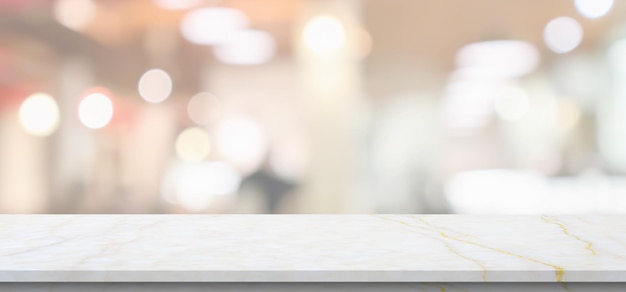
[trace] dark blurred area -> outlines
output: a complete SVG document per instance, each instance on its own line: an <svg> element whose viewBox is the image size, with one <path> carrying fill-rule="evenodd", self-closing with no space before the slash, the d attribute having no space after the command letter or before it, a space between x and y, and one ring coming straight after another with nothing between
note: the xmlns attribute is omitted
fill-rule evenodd
<svg viewBox="0 0 626 292"><path fill-rule="evenodd" d="M501 214L538 213L626 213L626 2L607 0L504 1L494 0L260 0L0 0L0 213L497 213Z"/></svg>

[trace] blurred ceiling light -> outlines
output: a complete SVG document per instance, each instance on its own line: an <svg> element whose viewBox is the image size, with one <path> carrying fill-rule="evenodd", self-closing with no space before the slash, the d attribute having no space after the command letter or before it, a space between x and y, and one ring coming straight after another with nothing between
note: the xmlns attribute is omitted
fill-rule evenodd
<svg viewBox="0 0 626 292"><path fill-rule="evenodd" d="M583 31L582 27L575 19L568 17L559 17L550 21L544 28L544 40L548 48L554 52L561 54L569 52L575 49L581 42L583 38Z"/></svg>
<svg viewBox="0 0 626 292"><path fill-rule="evenodd" d="M481 68L482 72L501 77L514 77L524 75L532 72L538 67L540 60L539 53L535 46L527 42L512 40L499 40L495 41L490 41L474 43L467 45L459 50L456 57L456 63L459 68Z"/></svg>
<svg viewBox="0 0 626 292"><path fill-rule="evenodd" d="M200 211L209 207L214 200L216 196L226 196L235 194L240 187L241 177L234 167L224 162L206 162L197 164L183 164L174 168L165 178L162 192L164 199L171 203L178 204L191 211Z"/></svg>
<svg viewBox="0 0 626 292"><path fill-rule="evenodd" d="M104 128L112 119L114 110L113 105L109 97L102 93L93 93L86 96L79 104L78 113L79 119L85 126L94 129Z"/></svg>
<svg viewBox="0 0 626 292"><path fill-rule="evenodd" d="M187 13L182 20L181 25L181 30L182 34L189 42L201 45L213 45L220 44L229 39L233 32L243 29L248 28L248 19L241 11L229 8L200 8Z"/></svg>
<svg viewBox="0 0 626 292"><path fill-rule="evenodd" d="M601 17L605 15L610 11L614 4L614 0L574 0L575 6L579 13L584 16L588 18L597 18Z"/></svg>
<svg viewBox="0 0 626 292"><path fill-rule="evenodd" d="M26 131L30 134L37 136L49 136L58 128L59 120L59 109L55 100L50 95L43 93L36 93L26 98L19 108L19 120Z"/></svg>
<svg viewBox="0 0 626 292"><path fill-rule="evenodd" d="M187 111L189 116L192 121L199 125L207 125L216 120L220 117L221 113L221 105L219 99L210 93L203 92L197 94L191 98L188 104Z"/></svg>
<svg viewBox="0 0 626 292"><path fill-rule="evenodd" d="M276 46L274 38L267 32L255 30L241 30L232 33L228 40L214 48L214 54L218 60L226 64L239 65L257 65L265 63L269 61L275 56L276 50Z"/></svg>
<svg viewBox="0 0 626 292"><path fill-rule="evenodd" d="M164 9L171 10L184 10L193 8L203 4L204 0L154 0L154 3L158 6Z"/></svg>
<svg viewBox="0 0 626 292"><path fill-rule="evenodd" d="M53 10L55 19L64 26L73 30L80 31L85 30L92 22L95 17L97 10L96 4L91 0L57 0L54 5Z"/></svg>
<svg viewBox="0 0 626 292"><path fill-rule="evenodd" d="M524 117L528 113L529 107L529 98L524 90L517 86L505 86L496 94L493 103L494 109L496 113L501 119L509 121L516 121Z"/></svg>
<svg viewBox="0 0 626 292"><path fill-rule="evenodd" d="M171 93L172 89L172 82L171 78L168 73L160 69L153 69L144 73L140 79L138 85L138 90L141 97L148 102L153 103L159 103L163 101L168 98Z"/></svg>
<svg viewBox="0 0 626 292"><path fill-rule="evenodd" d="M179 158L187 162L201 161L206 159L210 151L210 139L207 133L203 129L196 127L192 127L186 129L179 134L176 140L175 145L176 152Z"/></svg>
<svg viewBox="0 0 626 292"><path fill-rule="evenodd" d="M222 157L233 164L246 173L250 173L260 166L264 158L267 151L267 143L265 135L259 126L251 119L239 116L224 118L218 125L216 131L216 145L219 152Z"/></svg>
<svg viewBox="0 0 626 292"><path fill-rule="evenodd" d="M306 47L313 52L319 54L328 54L337 52L343 47L346 41L346 32L342 23L335 17L328 15L320 15L311 19L306 25L303 32L303 41Z"/></svg>

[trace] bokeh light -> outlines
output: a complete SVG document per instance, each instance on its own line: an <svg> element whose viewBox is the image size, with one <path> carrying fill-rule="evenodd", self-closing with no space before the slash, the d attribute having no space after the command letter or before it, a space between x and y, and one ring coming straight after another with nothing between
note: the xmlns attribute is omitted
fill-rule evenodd
<svg viewBox="0 0 626 292"><path fill-rule="evenodd" d="M222 119L216 129L216 139L215 143L220 154L225 160L232 163L244 172L252 172L261 164L267 151L267 139L263 132L256 122L248 118L241 116L233 116Z"/></svg>
<svg viewBox="0 0 626 292"><path fill-rule="evenodd" d="M80 31L85 30L92 22L97 12L97 7L93 0L57 0L54 5L53 10L55 19L64 26L73 30Z"/></svg>
<svg viewBox="0 0 626 292"><path fill-rule="evenodd" d="M223 43L229 39L232 33L248 27L248 19L241 11L230 8L201 8L188 12L182 20L180 29L185 39L192 43L202 45L214 45Z"/></svg>
<svg viewBox="0 0 626 292"><path fill-rule="evenodd" d="M303 32L303 41L305 46L311 51L318 54L325 54L334 53L340 50L345 45L346 39L346 32L342 23L334 17L329 15L320 15L311 19L306 25Z"/></svg>
<svg viewBox="0 0 626 292"><path fill-rule="evenodd" d="M265 63L271 60L274 56L276 52L276 46L274 38L267 32L255 30L241 30L232 33L232 35L222 44L215 47L214 52L217 59L223 63L235 65L257 65Z"/></svg>
<svg viewBox="0 0 626 292"><path fill-rule="evenodd" d="M28 133L37 136L48 136L55 132L58 127L59 121L59 109L55 100L50 95L43 93L36 93L26 98L21 105L19 111L19 119L21 124Z"/></svg>
<svg viewBox="0 0 626 292"><path fill-rule="evenodd" d="M501 119L509 121L516 121L524 117L528 111L530 104L528 96L524 90L517 86L508 85L501 88L496 94L493 102L495 111Z"/></svg>
<svg viewBox="0 0 626 292"><path fill-rule="evenodd" d="M113 104L109 97L102 93L92 93L83 98L79 105L78 112L79 119L87 128L97 129L105 127L112 119L114 110Z"/></svg>
<svg viewBox="0 0 626 292"><path fill-rule="evenodd" d="M206 1L201 0L153 0L155 4L161 8L169 10L184 10L196 7L204 3Z"/></svg>
<svg viewBox="0 0 626 292"><path fill-rule="evenodd" d="M172 82L171 78L168 73L160 69L153 69L144 73L140 79L138 85L138 90L141 97L145 100L151 103L159 103L163 101L169 97L171 93L172 89Z"/></svg>
<svg viewBox="0 0 626 292"><path fill-rule="evenodd" d="M532 44L524 41L514 40L494 40L468 44L460 49L456 55L456 62L457 68L450 76L444 95L443 109L446 124L452 128L462 131L456 134L469 134L468 130L478 129L488 125L494 112L501 118L508 121L513 121L522 117L528 110L528 98L520 88L509 85L515 80L536 70L540 63L540 57L537 48Z"/></svg>
<svg viewBox="0 0 626 292"><path fill-rule="evenodd" d="M493 214L516 214L531 213L535 210L542 208L542 198L545 198L545 182L543 178L536 174L528 171L503 169L485 169L462 172L453 176L446 181L444 193L451 206L456 212L470 214L474 213Z"/></svg>
<svg viewBox="0 0 626 292"><path fill-rule="evenodd" d="M178 204L191 211L200 211L210 206L214 202L215 197L233 195L238 191L241 181L241 177L235 168L229 164L222 162L203 162L205 163L183 164L179 165L173 168L171 172L165 178L162 189L162 193L165 200L174 204Z"/></svg>
<svg viewBox="0 0 626 292"><path fill-rule="evenodd" d="M349 213L443 213L468 210L486 212L505 204L498 212L568 211L626 213L626 72L626 21L621 20L621 1L609 0L532 1L521 4L510 1L454 1L456 12L436 1L379 1L69 0L0 0L2 15L0 57L0 212L11 213ZM590 172L610 182L610 195L584 177ZM516 188L538 178L541 188ZM545 195L554 205L543 204ZM557 186L568 179L568 188Z"/></svg>
<svg viewBox="0 0 626 292"><path fill-rule="evenodd" d="M456 63L458 67L467 70L479 71L484 75L488 74L496 78L521 76L532 72L539 66L540 60L539 53L535 46L527 42L515 40L499 40L495 41L488 41L469 44L458 51L456 58Z"/></svg>
<svg viewBox="0 0 626 292"><path fill-rule="evenodd" d="M597 18L601 17L605 15L610 11L614 4L614 0L574 0L575 6L579 13L584 16L588 18Z"/></svg>
<svg viewBox="0 0 626 292"><path fill-rule="evenodd" d="M210 139L207 133L203 129L196 127L192 127L186 129L179 134L176 140L175 146L176 152L179 158L185 161L193 162L194 161L201 161L207 158L207 157L210 152Z"/></svg>
<svg viewBox="0 0 626 292"><path fill-rule="evenodd" d="M569 52L575 49L581 42L583 38L583 31L582 27L575 19L568 17L559 17L550 21L544 28L544 40L547 47L554 52L560 54Z"/></svg>
<svg viewBox="0 0 626 292"><path fill-rule="evenodd" d="M188 103L187 112L191 120L195 123L199 125L207 125L217 120L221 116L222 106L218 98L211 94L206 92L202 92L197 94L192 97Z"/></svg>

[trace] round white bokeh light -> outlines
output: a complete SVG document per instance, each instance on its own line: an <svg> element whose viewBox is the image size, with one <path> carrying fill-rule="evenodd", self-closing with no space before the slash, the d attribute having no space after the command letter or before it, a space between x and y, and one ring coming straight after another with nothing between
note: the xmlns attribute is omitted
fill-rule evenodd
<svg viewBox="0 0 626 292"><path fill-rule="evenodd" d="M210 152L210 139L207 133L202 128L196 127L192 127L186 129L179 134L176 140L175 145L176 152L179 158L185 161L191 162L204 160Z"/></svg>
<svg viewBox="0 0 626 292"><path fill-rule="evenodd" d="M583 31L582 27L575 19L568 17L558 17L549 22L544 29L544 40L547 47L554 52L561 54L569 52L575 49L582 42L583 36Z"/></svg>
<svg viewBox="0 0 626 292"><path fill-rule="evenodd" d="M89 27L96 15L97 11L97 5L91 0L59 0L55 2L53 9L54 17L59 23L68 28L77 31L83 31Z"/></svg>
<svg viewBox="0 0 626 292"><path fill-rule="evenodd" d="M595 18L599 18L605 15L610 11L614 4L614 0L574 0L575 6L579 13L585 17L594 19Z"/></svg>
<svg viewBox="0 0 626 292"><path fill-rule="evenodd" d="M19 109L19 119L21 124L29 134L37 136L49 136L58 128L59 120L59 109L57 103L50 95L43 93L35 93L24 100Z"/></svg>
<svg viewBox="0 0 626 292"><path fill-rule="evenodd" d="M195 123L199 125L207 125L217 120L221 115L222 106L218 98L211 94L206 92L202 92L193 96L188 103L187 108L187 112L190 119Z"/></svg>
<svg viewBox="0 0 626 292"><path fill-rule="evenodd" d="M346 42L346 32L342 23L337 19L329 15L322 15L312 18L306 25L303 32L303 42L306 48L317 54L326 54L335 53L341 49Z"/></svg>
<svg viewBox="0 0 626 292"><path fill-rule="evenodd" d="M114 109L111 100L104 93L94 93L87 96L79 103L78 113L79 119L87 128L97 129L105 127L112 119Z"/></svg>
<svg viewBox="0 0 626 292"><path fill-rule="evenodd" d="M152 69L144 73L140 79L138 85L138 91L141 97L146 101L152 103L159 103L163 101L169 97L171 93L172 89L172 81L170 75L166 72L160 69Z"/></svg>

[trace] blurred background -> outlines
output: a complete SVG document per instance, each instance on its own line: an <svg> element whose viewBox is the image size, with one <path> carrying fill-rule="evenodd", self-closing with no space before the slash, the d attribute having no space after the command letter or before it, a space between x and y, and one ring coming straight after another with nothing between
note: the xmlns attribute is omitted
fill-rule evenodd
<svg viewBox="0 0 626 292"><path fill-rule="evenodd" d="M544 213L569 214L596 213L626 213L626 2L609 0L500 1L496 0L261 0L0 0L0 213Z"/></svg>

